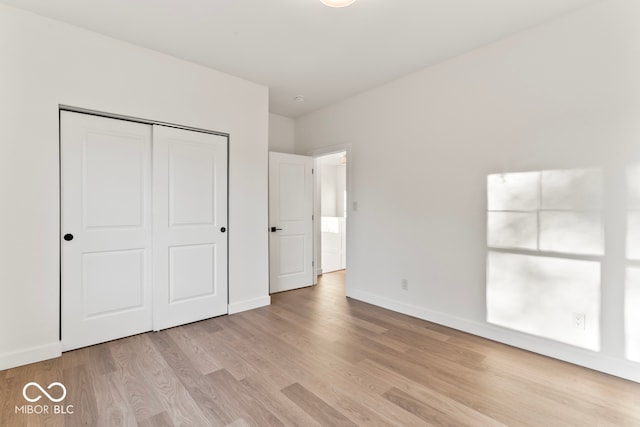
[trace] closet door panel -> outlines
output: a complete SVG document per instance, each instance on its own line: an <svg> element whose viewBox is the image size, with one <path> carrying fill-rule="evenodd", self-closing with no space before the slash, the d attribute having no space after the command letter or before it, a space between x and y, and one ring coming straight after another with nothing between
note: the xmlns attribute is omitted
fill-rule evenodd
<svg viewBox="0 0 640 427"><path fill-rule="evenodd" d="M69 350L151 330L152 326L151 185L151 126L132 122L63 111L61 115L61 189L62 193L61 218L62 342L63 350Z"/></svg>
<svg viewBox="0 0 640 427"><path fill-rule="evenodd" d="M158 330L227 313L227 137L161 126L154 126L154 264L155 296L154 329Z"/></svg>

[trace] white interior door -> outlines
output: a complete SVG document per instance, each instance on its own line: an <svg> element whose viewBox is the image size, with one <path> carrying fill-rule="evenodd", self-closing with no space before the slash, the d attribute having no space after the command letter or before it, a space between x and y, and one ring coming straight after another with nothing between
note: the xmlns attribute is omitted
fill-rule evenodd
<svg viewBox="0 0 640 427"><path fill-rule="evenodd" d="M65 236L61 246L62 302L62 350L70 350L150 330L152 326L151 185L151 127L143 124L62 111L61 116L61 170L62 216L61 232Z"/></svg>
<svg viewBox="0 0 640 427"><path fill-rule="evenodd" d="M154 225L153 229L154 247L154 331L224 314L228 312L227 288L227 137L162 126L153 126L154 203Z"/></svg>
<svg viewBox="0 0 640 427"><path fill-rule="evenodd" d="M312 170L313 161L311 157L271 152L269 156L269 206L270 234L270 292L274 293L299 288L313 284L313 246L312 242L313 220L313 193Z"/></svg>

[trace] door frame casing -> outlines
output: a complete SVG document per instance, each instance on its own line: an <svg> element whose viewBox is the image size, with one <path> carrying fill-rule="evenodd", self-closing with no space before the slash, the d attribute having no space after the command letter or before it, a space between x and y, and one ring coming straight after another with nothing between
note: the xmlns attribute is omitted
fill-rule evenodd
<svg viewBox="0 0 640 427"><path fill-rule="evenodd" d="M59 282L59 290L58 294L59 300L58 318L59 332L59 340L62 345L62 325L63 307L62 303L63 279L63 252L62 248L63 242L63 232L62 167L62 142L61 115L63 111L83 114L149 125L158 125L196 132L226 137L227 155L226 161L227 165L226 212L227 219L226 226L228 235L226 243L227 247L227 257L226 261L227 275L227 315L229 312L229 298L230 292L229 269L231 225L229 212L230 186L230 143L231 137L228 133L155 120L113 113L79 107L63 104L58 104L58 160L59 184L58 188L59 204L59 222L58 226L59 244L59 269L60 273Z"/></svg>
<svg viewBox="0 0 640 427"><path fill-rule="evenodd" d="M315 268L314 273L314 285L318 284L318 277L321 270L321 224L320 175L318 165L318 158L342 152L346 152L347 162L345 166L346 184L346 201L345 206L347 212L354 212L350 204L353 199L351 192L351 167L353 159L352 148L352 143L343 143L318 148L311 151L311 155L313 159L314 177L314 203L313 256ZM350 227L351 215L347 214L345 219L346 229L346 242L345 264L347 267L349 262L350 234ZM347 280L346 285L350 282Z"/></svg>

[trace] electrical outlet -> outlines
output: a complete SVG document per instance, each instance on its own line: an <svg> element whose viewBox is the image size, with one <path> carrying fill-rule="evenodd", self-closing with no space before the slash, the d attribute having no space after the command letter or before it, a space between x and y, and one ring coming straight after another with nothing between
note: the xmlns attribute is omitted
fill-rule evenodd
<svg viewBox="0 0 640 427"><path fill-rule="evenodd" d="M405 278L401 279L401 286L402 290L403 290L407 291L409 286L408 279L403 279Z"/></svg>
<svg viewBox="0 0 640 427"><path fill-rule="evenodd" d="M572 321L573 327L574 329L585 330L586 330L586 314L584 313L573 313Z"/></svg>

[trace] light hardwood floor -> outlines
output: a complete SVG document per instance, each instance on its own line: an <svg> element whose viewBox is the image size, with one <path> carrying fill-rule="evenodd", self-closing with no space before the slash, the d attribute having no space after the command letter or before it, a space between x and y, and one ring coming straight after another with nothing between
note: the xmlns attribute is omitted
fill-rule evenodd
<svg viewBox="0 0 640 427"><path fill-rule="evenodd" d="M269 307L200 322L160 332L139 335L66 353L60 358L0 372L0 426L44 425L133 426L248 426L292 425L301 426L504 426L640 426L640 385L345 298L342 272L325 275L318 286L274 295ZM15 415L15 406L25 405L21 389L31 380L45 386L57 380L65 384L69 393L62 404L75 406L73 415Z"/></svg>

